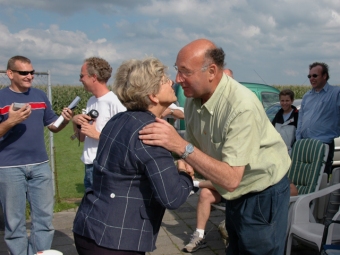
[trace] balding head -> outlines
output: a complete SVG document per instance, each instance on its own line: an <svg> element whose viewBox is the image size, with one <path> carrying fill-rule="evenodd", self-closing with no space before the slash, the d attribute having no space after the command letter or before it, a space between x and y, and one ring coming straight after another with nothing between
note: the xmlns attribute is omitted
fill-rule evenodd
<svg viewBox="0 0 340 255"><path fill-rule="evenodd" d="M229 76L229 77L234 78L233 75L233 71L230 69L224 69L224 73Z"/></svg>
<svg viewBox="0 0 340 255"><path fill-rule="evenodd" d="M214 43L209 40L205 39L198 39L188 44L181 49L178 54L179 55L181 54L186 55L187 58L195 58L195 62L199 62L203 65L215 64L216 66L222 70L224 66L224 59L225 55L223 49L221 48L217 48L217 47Z"/></svg>
<svg viewBox="0 0 340 255"><path fill-rule="evenodd" d="M198 39L184 46L178 53L175 65L177 66L176 82L180 83L184 91L185 97L201 98L203 103L208 100L215 90L223 75L224 61L224 52L222 48L218 48L214 43L206 39Z"/></svg>

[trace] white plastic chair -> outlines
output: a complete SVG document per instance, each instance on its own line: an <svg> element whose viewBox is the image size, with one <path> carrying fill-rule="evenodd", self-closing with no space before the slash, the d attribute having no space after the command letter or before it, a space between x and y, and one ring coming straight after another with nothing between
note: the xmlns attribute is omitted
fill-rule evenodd
<svg viewBox="0 0 340 255"><path fill-rule="evenodd" d="M310 222L309 216L310 208L310 204L314 199L319 198L340 189L340 183L336 184L321 190L305 195L300 196L294 204L292 210L291 226L289 231L286 249L286 255L291 255L291 250L292 242L294 237L301 241L314 244L320 250L324 228L324 225L320 223ZM332 240L340 240L340 233L330 232L327 237L326 243L331 243ZM340 214L340 210L334 215L333 220L337 220ZM331 227L329 231L334 231Z"/></svg>

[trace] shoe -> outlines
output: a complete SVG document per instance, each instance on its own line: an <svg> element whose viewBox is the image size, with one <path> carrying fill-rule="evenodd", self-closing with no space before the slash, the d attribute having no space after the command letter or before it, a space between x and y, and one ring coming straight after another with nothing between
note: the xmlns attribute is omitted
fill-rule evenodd
<svg viewBox="0 0 340 255"><path fill-rule="evenodd" d="M205 234L203 238L201 238L200 239L199 234L196 230L191 237L190 241L183 249L183 251L188 252L194 252L201 248L203 248L207 247L207 245L205 239Z"/></svg>

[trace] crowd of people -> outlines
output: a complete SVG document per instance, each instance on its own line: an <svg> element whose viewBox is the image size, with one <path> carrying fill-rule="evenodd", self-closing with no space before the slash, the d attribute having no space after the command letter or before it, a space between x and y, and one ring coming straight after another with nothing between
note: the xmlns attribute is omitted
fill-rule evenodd
<svg viewBox="0 0 340 255"><path fill-rule="evenodd" d="M225 227L229 237L226 254L284 254L288 213L289 197L297 194L297 188L286 178L291 162L289 152L297 139L315 138L330 146L326 172L331 173L334 150L334 139L340 135L340 87L328 85L329 73L326 63L315 62L309 66L309 77L312 89L304 95L300 111L294 105L294 93L290 90L282 90L279 95L281 108L271 123L256 95L236 81L231 70L225 68L225 52L208 39L198 39L184 46L177 55L175 66L177 72L175 82L169 79L166 66L157 58L133 59L123 62L114 74L113 92L109 90L107 83L112 74L112 68L106 60L96 57L86 58L80 70L80 80L86 90L93 94L82 114L74 115L71 109L62 109L63 123L57 127L53 125L57 118L44 92L32 87L34 71L31 61L24 56L14 56L8 60L7 75L12 84L0 91L0 201L4 212L5 226L5 241L11 255L24 254L32 255L51 247L54 231L52 224L53 210L53 192L52 177L44 144L44 125L52 132L59 132L72 120L75 136L85 145L81 159L85 166L84 181L85 193L76 215L73 227L75 245L80 255L104 254L123 255L143 254L154 250L157 237L165 210L179 208L194 190L200 189L197 211L197 226L184 251L193 252L206 246L205 237L205 226L210 214L211 204L223 201L225 205ZM185 108L174 105L177 100L173 87L174 83L180 84L186 98ZM184 137L168 122L168 118L185 119L186 129ZM25 219L26 200L30 204L32 224L31 235L27 237ZM198 182L194 177L195 171L207 180ZM97 118L93 119L88 113L94 110L98 112ZM25 103L20 109L14 108L14 103Z"/></svg>

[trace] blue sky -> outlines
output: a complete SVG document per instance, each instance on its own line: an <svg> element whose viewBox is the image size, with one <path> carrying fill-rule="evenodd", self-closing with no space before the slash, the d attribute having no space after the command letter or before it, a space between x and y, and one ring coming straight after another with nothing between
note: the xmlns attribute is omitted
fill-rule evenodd
<svg viewBox="0 0 340 255"><path fill-rule="evenodd" d="M226 67L233 69L235 80L280 85L290 84L297 85L309 85L307 78L309 64L316 61L328 63L330 70L330 84L340 85L340 5L338 0L278 0L274 1L258 0L118 0L0 0L0 69L4 70L10 57L16 55L24 55L32 60L34 68L38 71L50 70L53 84L80 84L78 80L81 65L85 58L93 56L103 57L111 64L114 70L125 60L132 58L143 58L147 56L155 56L168 66L171 79L176 78L173 66L178 52L184 45L198 38L208 38L224 49L226 56Z"/></svg>

